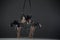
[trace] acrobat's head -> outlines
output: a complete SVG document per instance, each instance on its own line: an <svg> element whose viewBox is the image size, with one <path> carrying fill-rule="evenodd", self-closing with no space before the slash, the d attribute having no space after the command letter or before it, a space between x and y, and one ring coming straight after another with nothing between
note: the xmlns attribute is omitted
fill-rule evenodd
<svg viewBox="0 0 60 40"><path fill-rule="evenodd" d="M22 23L26 22L26 15L22 14L21 19L21 21Z"/></svg>
<svg viewBox="0 0 60 40"><path fill-rule="evenodd" d="M26 17L26 21L31 22L31 21L32 16L31 15L27 15Z"/></svg>

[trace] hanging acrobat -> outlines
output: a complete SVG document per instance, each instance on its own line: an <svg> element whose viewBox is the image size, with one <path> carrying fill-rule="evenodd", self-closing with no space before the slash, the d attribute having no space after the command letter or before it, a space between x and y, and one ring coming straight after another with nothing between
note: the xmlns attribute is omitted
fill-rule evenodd
<svg viewBox="0 0 60 40"><path fill-rule="evenodd" d="M30 19L33 17L30 15L25 15L24 13L24 9L26 0L25 1L23 7L23 14L22 14L20 22L19 22L16 20L15 20L11 23L11 27L13 27L13 25L16 25L17 33L17 38L21 38L22 36L22 38L26 37L33 38L34 34L34 32L35 32L37 27L40 28L41 26L42 25L33 21L35 20ZM29 1L30 8L31 8L31 4L30 0Z"/></svg>

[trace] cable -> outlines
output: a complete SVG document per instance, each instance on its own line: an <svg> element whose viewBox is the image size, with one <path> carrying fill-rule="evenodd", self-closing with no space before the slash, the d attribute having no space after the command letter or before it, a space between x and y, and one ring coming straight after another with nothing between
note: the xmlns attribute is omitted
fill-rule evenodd
<svg viewBox="0 0 60 40"><path fill-rule="evenodd" d="M31 1L29 0L30 7L31 9Z"/></svg>
<svg viewBox="0 0 60 40"><path fill-rule="evenodd" d="M26 4L26 0L25 0L23 6L23 15L24 13L24 9ZM30 10L31 8L31 1L29 0Z"/></svg>

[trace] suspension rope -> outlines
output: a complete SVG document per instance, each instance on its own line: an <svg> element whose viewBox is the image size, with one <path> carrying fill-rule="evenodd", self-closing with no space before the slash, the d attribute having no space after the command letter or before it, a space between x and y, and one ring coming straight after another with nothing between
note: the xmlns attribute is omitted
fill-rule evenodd
<svg viewBox="0 0 60 40"><path fill-rule="evenodd" d="M31 10L31 1L29 0L30 8Z"/></svg>
<svg viewBox="0 0 60 40"><path fill-rule="evenodd" d="M24 13L24 9L26 4L26 0L24 1L23 10L23 15ZM29 0L30 10L31 8L31 1Z"/></svg>

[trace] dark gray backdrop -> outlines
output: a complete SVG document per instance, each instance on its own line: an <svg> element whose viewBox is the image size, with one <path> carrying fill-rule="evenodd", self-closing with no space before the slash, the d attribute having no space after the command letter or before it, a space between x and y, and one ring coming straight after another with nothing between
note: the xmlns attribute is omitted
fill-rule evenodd
<svg viewBox="0 0 60 40"><path fill-rule="evenodd" d="M25 12L24 10L25 14L29 14L32 15L33 16L32 19L41 23L42 24L42 28L40 29L40 33L39 31L36 35L35 34L36 38L60 38L60 11L59 13L60 9L60 2L59 4L60 1L58 0L31 0L32 5L31 8L32 6L31 10L31 14L29 13L30 12L29 9L30 11L29 7L28 0L27 1L25 9ZM10 27L9 24L16 19L19 20L20 20L20 17L22 12L22 8L24 1L25 0L0 0L0 38L15 38L16 36L16 30L15 29ZM27 12L27 11L28 11L28 12Z"/></svg>

